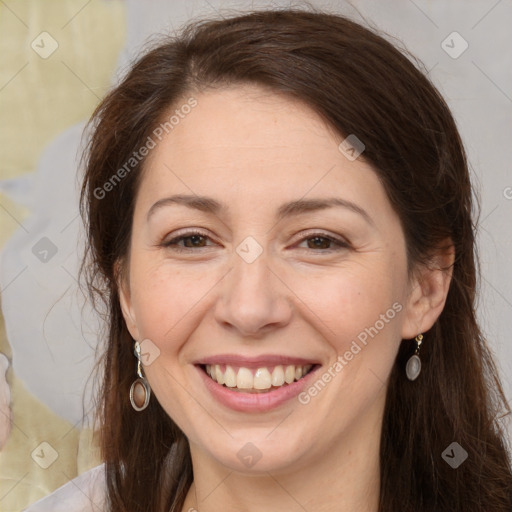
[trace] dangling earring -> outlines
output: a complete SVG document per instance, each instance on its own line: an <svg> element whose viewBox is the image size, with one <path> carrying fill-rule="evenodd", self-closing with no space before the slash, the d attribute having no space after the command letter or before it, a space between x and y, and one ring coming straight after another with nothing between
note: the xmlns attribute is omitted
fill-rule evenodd
<svg viewBox="0 0 512 512"><path fill-rule="evenodd" d="M141 353L140 343L137 341L134 346L134 351L137 361L136 371L138 378L131 384L129 396L131 405L135 411L143 411L148 406L151 394L151 389L142 372Z"/></svg>
<svg viewBox="0 0 512 512"><path fill-rule="evenodd" d="M421 371L421 360L419 356L420 347L423 339L423 335L419 334L415 339L417 345L414 353L409 359L406 365L406 373L407 377L410 381L414 381L419 375Z"/></svg>

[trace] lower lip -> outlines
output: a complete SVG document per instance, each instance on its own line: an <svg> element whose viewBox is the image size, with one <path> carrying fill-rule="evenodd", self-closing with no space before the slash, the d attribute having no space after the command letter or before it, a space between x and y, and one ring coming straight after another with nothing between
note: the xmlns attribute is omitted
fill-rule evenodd
<svg viewBox="0 0 512 512"><path fill-rule="evenodd" d="M196 366L208 390L217 401L231 409L242 412L265 412L276 408L287 401L297 397L308 384L320 366L319 365L299 380L271 391L260 393L248 393L236 391L219 384L208 376L200 366Z"/></svg>

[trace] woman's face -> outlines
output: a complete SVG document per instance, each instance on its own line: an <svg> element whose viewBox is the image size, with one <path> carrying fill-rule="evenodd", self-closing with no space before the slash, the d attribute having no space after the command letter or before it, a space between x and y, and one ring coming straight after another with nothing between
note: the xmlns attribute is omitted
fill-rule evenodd
<svg viewBox="0 0 512 512"><path fill-rule="evenodd" d="M387 381L402 337L409 338L419 334L408 313L410 294L404 238L400 223L374 170L360 158L350 160L338 147L340 142L308 107L257 88L245 86L197 95L197 103L151 151L136 200L131 243L121 303L133 339L143 341L145 373L157 400L188 437L193 450L236 470L269 471L296 469L310 464L344 442L362 435L377 435L380 429ZM217 380L206 374L208 368Z"/></svg>

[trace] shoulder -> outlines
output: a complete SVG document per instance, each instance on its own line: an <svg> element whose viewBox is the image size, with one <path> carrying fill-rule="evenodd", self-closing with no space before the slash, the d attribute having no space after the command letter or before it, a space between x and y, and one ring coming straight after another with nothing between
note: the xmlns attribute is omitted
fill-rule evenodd
<svg viewBox="0 0 512 512"><path fill-rule="evenodd" d="M77 477L47 496L26 508L24 512L106 512L105 499L105 465L101 464Z"/></svg>

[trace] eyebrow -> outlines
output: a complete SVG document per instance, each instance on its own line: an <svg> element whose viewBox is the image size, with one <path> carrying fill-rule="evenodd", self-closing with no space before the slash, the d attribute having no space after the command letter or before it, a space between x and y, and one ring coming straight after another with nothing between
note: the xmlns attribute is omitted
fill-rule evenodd
<svg viewBox="0 0 512 512"><path fill-rule="evenodd" d="M292 216L326 209L334 207L339 207L347 209L361 216L371 225L375 225L373 220L365 210L353 202L341 198L333 197L328 198L314 199L303 199L291 201L283 204L278 208L276 216L277 220L279 221ZM152 205L147 214L147 221L158 210L163 207L176 204L207 213L217 215L228 209L226 205L223 205L211 197L194 195L173 195L159 200Z"/></svg>

